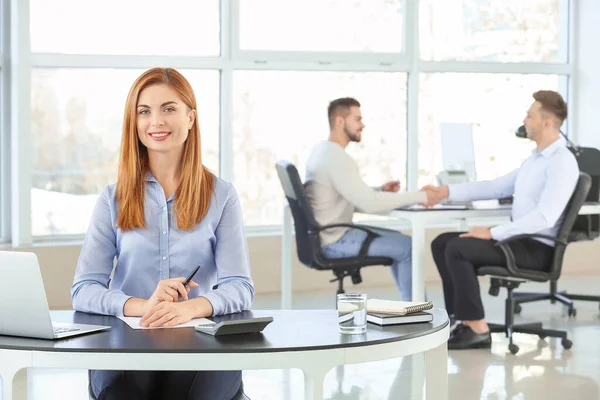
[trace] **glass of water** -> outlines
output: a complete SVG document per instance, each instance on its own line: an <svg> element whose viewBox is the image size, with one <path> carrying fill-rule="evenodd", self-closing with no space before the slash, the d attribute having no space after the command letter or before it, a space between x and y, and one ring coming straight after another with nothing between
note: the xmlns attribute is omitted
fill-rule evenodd
<svg viewBox="0 0 600 400"><path fill-rule="evenodd" d="M366 332L367 316L366 304L367 304L367 294L351 293L337 294L337 304L339 328L339 333L344 334L361 334Z"/></svg>

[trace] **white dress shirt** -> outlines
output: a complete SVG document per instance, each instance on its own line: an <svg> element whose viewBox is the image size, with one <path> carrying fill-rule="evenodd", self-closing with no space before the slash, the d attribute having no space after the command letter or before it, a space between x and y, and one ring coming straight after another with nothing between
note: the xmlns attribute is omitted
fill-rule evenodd
<svg viewBox="0 0 600 400"><path fill-rule="evenodd" d="M200 287L190 288L189 298L204 297L211 303L214 315L228 314L250 309L254 295L254 286L250 274L250 268L241 207L236 191L231 184L215 177L214 191L206 216L190 230L182 230L177 227L174 206L175 194L166 199L161 186L151 174L147 174L144 201L145 229L138 228L124 232L116 224L118 216L118 204L116 198L116 185L109 185L99 196L84 241L71 290L74 310L107 315L122 316L125 302L132 297L147 299L151 297L159 281L170 278L187 276L198 265L202 266L193 279ZM116 266L113 274L113 264L116 257Z"/></svg>
<svg viewBox="0 0 600 400"><path fill-rule="evenodd" d="M491 228L492 238L499 241L516 235L538 233L551 236L556 236L564 215L565 208L575 188L579 175L579 169L574 155L567 149L565 139L561 137L541 151L533 150L532 155L525 160L520 168L506 175L493 180L462 184L449 185L449 199L461 201L483 200L504 198L514 195L512 210L512 221ZM542 242L554 246L553 241L537 239Z"/></svg>

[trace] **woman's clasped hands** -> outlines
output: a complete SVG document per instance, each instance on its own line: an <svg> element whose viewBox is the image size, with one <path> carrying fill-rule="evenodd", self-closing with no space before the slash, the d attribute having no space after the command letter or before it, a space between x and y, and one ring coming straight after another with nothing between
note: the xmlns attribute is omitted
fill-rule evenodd
<svg viewBox="0 0 600 400"><path fill-rule="evenodd" d="M187 278L181 277L162 280L158 283L157 287L151 297L146 301L145 312L140 321L141 327L160 327L158 326L170 327L187 322L193 318L195 314L195 307L194 303L189 301L188 294L191 288L199 287L197 283L193 281L189 281L189 286L184 286L184 282Z"/></svg>

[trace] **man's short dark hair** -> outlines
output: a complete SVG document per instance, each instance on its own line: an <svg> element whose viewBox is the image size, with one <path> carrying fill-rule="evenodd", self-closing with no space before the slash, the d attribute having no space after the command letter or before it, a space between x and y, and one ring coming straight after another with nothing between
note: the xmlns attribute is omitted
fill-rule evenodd
<svg viewBox="0 0 600 400"><path fill-rule="evenodd" d="M568 113L567 105L562 96L558 93L554 91L548 90L541 90L532 94L534 99L541 104L541 110L550 113L556 119L558 123L559 128L567 117L567 111Z"/></svg>
<svg viewBox="0 0 600 400"><path fill-rule="evenodd" d="M348 97L343 98L339 98L335 100L331 101L328 107L328 117L330 128L333 128L335 121L336 116L347 116L351 107L361 107L360 103L356 99Z"/></svg>

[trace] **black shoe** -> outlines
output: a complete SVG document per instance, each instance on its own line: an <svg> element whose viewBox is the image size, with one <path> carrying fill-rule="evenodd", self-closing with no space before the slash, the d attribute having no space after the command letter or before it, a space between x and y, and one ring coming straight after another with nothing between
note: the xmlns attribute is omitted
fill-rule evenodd
<svg viewBox="0 0 600 400"><path fill-rule="evenodd" d="M485 333L479 334L475 333L471 328L461 323L460 328L455 329L448 342L448 349L451 350L485 348L491 348L491 335L489 331Z"/></svg>
<svg viewBox="0 0 600 400"><path fill-rule="evenodd" d="M452 329L453 325L455 325L457 322L456 318L454 314L449 314L449 321L451 329Z"/></svg>
<svg viewBox="0 0 600 400"><path fill-rule="evenodd" d="M458 322L457 320L457 323L453 326L451 327L450 334L450 338L459 333L465 326L462 322Z"/></svg>

